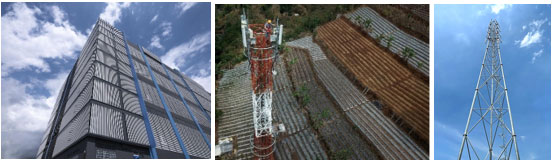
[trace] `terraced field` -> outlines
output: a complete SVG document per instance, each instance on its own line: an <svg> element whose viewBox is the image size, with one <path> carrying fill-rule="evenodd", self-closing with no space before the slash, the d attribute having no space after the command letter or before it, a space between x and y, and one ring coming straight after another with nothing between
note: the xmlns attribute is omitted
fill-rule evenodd
<svg viewBox="0 0 552 161"><path fill-rule="evenodd" d="M319 159L328 159L328 158L322 146L313 130L308 123L308 120L306 112L300 108L299 104L294 97L292 84L287 74L283 60L279 58L275 65L275 69L277 73L274 78L273 102L272 107L274 112L274 122L283 123L286 127L286 134L280 134L277 139L275 155L276 159L283 159L287 160L294 159L306 159L310 160Z"/></svg>
<svg viewBox="0 0 552 161"><path fill-rule="evenodd" d="M316 40L320 42L323 47L327 49L329 53L327 56L340 66L343 71L351 74L350 78L357 81L361 86L374 93L392 113L392 115L398 117L398 123L402 124L404 128L412 131L418 138L427 143L429 142L429 83L416 75L385 51L379 47L359 32L342 17L336 20L319 27Z"/></svg>
<svg viewBox="0 0 552 161"><path fill-rule="evenodd" d="M274 69L279 73L274 76L275 82L273 96L273 110L274 122L278 122L283 123L286 127L286 133L279 136L277 140L275 153L276 159L328 159L326 154L309 124L304 112L300 108L292 93L292 85L287 76L283 63L280 59ZM217 132L218 138L229 137L237 137L237 153L231 158L225 159L251 159L253 156L251 149L249 140L253 133L251 83L248 63L244 62L233 69L226 71L222 79L220 80L216 95L216 109L220 110L224 113L217 121Z"/></svg>
<svg viewBox="0 0 552 161"><path fill-rule="evenodd" d="M371 25L373 29L370 33L365 27L365 32L373 38L376 39L380 36L392 36L394 39L391 44L390 51L402 57L402 52L405 48L409 48L413 50L415 54L412 58L408 59L408 63L427 76L429 76L429 45L426 43L404 32L387 20L379 15L376 11L368 7L361 7L355 11L344 15L352 22L360 26L364 26L356 22L356 18L360 17L362 23L366 20L370 20L372 21ZM383 46L387 46L387 42L383 40L379 42Z"/></svg>
<svg viewBox="0 0 552 161"><path fill-rule="evenodd" d="M251 79L247 62L243 62L231 70L227 70L221 79L217 88L216 95L216 109L220 110L224 113L221 117L217 119L217 129L216 134L218 138L231 137L237 137L237 149L236 156L232 159L249 159L253 157L249 143L249 138L253 133L253 122L251 88Z"/></svg>
<svg viewBox="0 0 552 161"><path fill-rule="evenodd" d="M359 129L363 136L377 150L384 159L428 159L428 153L411 139L408 134L403 131L390 119L383 114L373 102L368 100L364 94L356 88L356 87L337 67L328 60L318 45L312 42L312 38L310 36L287 43L288 46L306 49L312 59L312 63L314 74L319 83L320 81L321 89L325 89L328 94L330 99L336 102L338 109L344 113L346 118L351 121L353 126ZM342 132L338 130L334 130L333 133Z"/></svg>
<svg viewBox="0 0 552 161"><path fill-rule="evenodd" d="M378 159L377 152L368 145L370 145L356 129L356 127L350 124L337 106L318 83L314 72L311 66L310 58L307 50L303 49L294 48L286 56L287 66L291 73L289 74L295 88L296 94L302 96L298 99L302 102L307 111L312 125L319 133L321 141L325 143L328 148L328 152L331 159L366 159L371 160Z"/></svg>

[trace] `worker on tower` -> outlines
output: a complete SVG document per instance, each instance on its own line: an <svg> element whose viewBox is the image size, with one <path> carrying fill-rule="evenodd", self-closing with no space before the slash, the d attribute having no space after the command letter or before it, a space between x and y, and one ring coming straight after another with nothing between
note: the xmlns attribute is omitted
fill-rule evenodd
<svg viewBox="0 0 552 161"><path fill-rule="evenodd" d="M264 26L264 29L266 33L266 37L270 42L269 36L272 31L272 26L271 21L272 20L268 19Z"/></svg>

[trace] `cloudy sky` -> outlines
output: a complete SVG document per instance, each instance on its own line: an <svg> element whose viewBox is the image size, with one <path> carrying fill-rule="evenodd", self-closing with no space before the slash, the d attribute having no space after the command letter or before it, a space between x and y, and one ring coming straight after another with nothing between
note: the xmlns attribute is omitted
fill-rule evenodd
<svg viewBox="0 0 552 161"><path fill-rule="evenodd" d="M435 159L456 159L461 145L462 134L465 127L486 45L485 40L488 25L491 19L497 19L501 27L502 43L500 47L513 118L518 141L519 150L521 159L550 159L550 76L550 5L435 5L434 38L435 90L434 95Z"/></svg>
<svg viewBox="0 0 552 161"><path fill-rule="evenodd" d="M2 138L2 158L33 158L36 153L57 96L58 92L77 58L96 20L100 17L124 32L130 41L146 47L159 56L163 62L172 67L178 69L210 91L210 3L205 3L2 3L1 60L2 97L1 108L2 124L1 128Z"/></svg>

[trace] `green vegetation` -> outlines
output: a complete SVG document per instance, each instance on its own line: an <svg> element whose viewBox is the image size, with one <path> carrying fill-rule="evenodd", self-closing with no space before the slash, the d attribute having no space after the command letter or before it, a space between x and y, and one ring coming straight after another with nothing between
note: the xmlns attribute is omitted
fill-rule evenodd
<svg viewBox="0 0 552 161"><path fill-rule="evenodd" d="M294 58L287 63L290 65L292 65L296 63L298 61L296 60L298 59Z"/></svg>
<svg viewBox="0 0 552 161"><path fill-rule="evenodd" d="M372 20L370 19L365 20L363 23L362 22L364 28L366 28L369 33L371 33L373 29L372 26Z"/></svg>
<svg viewBox="0 0 552 161"><path fill-rule="evenodd" d="M385 41L386 39L387 44L387 48L390 49L392 44L391 44L394 39L396 39L391 35L393 34L389 34L386 38Z"/></svg>
<svg viewBox="0 0 552 161"><path fill-rule="evenodd" d="M418 68L422 68L424 65L424 63L422 62L418 62L417 65Z"/></svg>
<svg viewBox="0 0 552 161"><path fill-rule="evenodd" d="M330 118L330 114L331 114L329 110L330 109L325 109L321 112L320 113L320 118L322 119L326 119Z"/></svg>
<svg viewBox="0 0 552 161"><path fill-rule="evenodd" d="M381 42L385 37L386 36L382 33L380 34L376 37L377 42L380 43L381 43Z"/></svg>
<svg viewBox="0 0 552 161"><path fill-rule="evenodd" d="M362 21L363 22L361 17L360 16L356 16L358 17L355 17L355 22L360 25L361 23L362 25Z"/></svg>
<svg viewBox="0 0 552 161"><path fill-rule="evenodd" d="M310 5L280 4L250 5L230 4L226 5L218 3L215 7L215 49L215 75L217 80L221 78L223 73L221 69L228 69L241 62L248 59L244 55L243 47L241 37L240 16L245 8L250 24L264 24L267 19L272 19L275 24L275 18L279 18L279 23L284 25L284 30L283 41L285 42L299 38L313 33L314 29L318 26L335 19L337 15L351 11L359 5L346 4L330 5Z"/></svg>
<svg viewBox="0 0 552 161"><path fill-rule="evenodd" d="M301 106L305 106L309 104L310 103L310 99L309 90L308 88L304 83L300 88L293 92L293 96L298 97L300 100Z"/></svg>
<svg viewBox="0 0 552 161"><path fill-rule="evenodd" d="M403 60L404 58L407 63L408 61L408 60L412 58L415 54L414 50L408 47L406 47L402 50L401 54L402 53ZM418 66L420 65L419 63Z"/></svg>

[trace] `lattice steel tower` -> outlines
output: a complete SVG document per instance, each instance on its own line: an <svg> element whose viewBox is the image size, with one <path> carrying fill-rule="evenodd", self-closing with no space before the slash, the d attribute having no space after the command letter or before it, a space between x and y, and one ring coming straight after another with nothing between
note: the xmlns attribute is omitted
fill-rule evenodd
<svg viewBox="0 0 552 161"><path fill-rule="evenodd" d="M497 159L519 159L519 154L508 95L508 91L506 85L500 51L500 46L501 40L499 23L495 20L491 20L488 29L486 40L487 45L474 95L472 102L471 107L463 137L458 159L490 159L488 160ZM480 147L475 149L473 142L477 142L487 145L483 151ZM480 139L484 136L484 140Z"/></svg>
<svg viewBox="0 0 552 161"><path fill-rule="evenodd" d="M277 59L279 46L281 43L283 25L278 25L278 21L272 30L266 30L264 24L249 24L245 12L241 16L241 22L242 40L244 48L244 53L247 57L249 61L252 86L253 121L255 130L251 144L254 156L254 159L266 159L273 160L274 158L272 154L274 151L273 146L275 142L272 118L272 102L273 80L273 73L274 75L273 66Z"/></svg>

